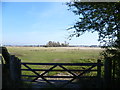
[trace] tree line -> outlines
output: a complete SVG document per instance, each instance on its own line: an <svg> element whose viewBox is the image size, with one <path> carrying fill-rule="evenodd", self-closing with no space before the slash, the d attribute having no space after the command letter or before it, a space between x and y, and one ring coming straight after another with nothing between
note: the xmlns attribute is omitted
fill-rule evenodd
<svg viewBox="0 0 120 90"><path fill-rule="evenodd" d="M65 41L64 43L63 43L51 41L50 41L45 45L43 46L46 47L68 47L69 45L70 44Z"/></svg>

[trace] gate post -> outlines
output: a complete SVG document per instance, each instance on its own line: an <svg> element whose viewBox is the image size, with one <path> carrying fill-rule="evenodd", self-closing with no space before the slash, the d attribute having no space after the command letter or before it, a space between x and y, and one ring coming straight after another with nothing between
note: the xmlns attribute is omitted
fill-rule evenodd
<svg viewBox="0 0 120 90"><path fill-rule="evenodd" d="M97 62L98 66L97 64L97 88L100 88L101 86L101 60L98 59Z"/></svg>
<svg viewBox="0 0 120 90"><path fill-rule="evenodd" d="M112 68L112 59L111 61L110 57L106 57L108 58L105 58L104 67L104 82L105 88L110 88L111 86L111 82Z"/></svg>
<svg viewBox="0 0 120 90"><path fill-rule="evenodd" d="M21 62L18 58L13 55L11 55L10 58L10 75L12 82L10 83L13 83L13 88L18 88L18 87L20 84L21 70L20 71L21 67L20 62Z"/></svg>
<svg viewBox="0 0 120 90"><path fill-rule="evenodd" d="M0 90L2 90L2 64L3 66L2 56L0 54L0 63L1 61L0 66Z"/></svg>

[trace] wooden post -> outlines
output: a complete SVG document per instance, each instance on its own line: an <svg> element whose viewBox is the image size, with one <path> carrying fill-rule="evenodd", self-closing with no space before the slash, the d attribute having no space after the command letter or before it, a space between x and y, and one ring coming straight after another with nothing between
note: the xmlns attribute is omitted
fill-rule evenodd
<svg viewBox="0 0 120 90"><path fill-rule="evenodd" d="M15 58L15 64L14 62L15 68L15 73L17 82L19 82L21 78L21 60L16 57Z"/></svg>
<svg viewBox="0 0 120 90"><path fill-rule="evenodd" d="M115 70L116 60L113 60L112 65L113 71L112 78L114 82L115 76Z"/></svg>
<svg viewBox="0 0 120 90"><path fill-rule="evenodd" d="M16 81L15 80L14 76L15 78L14 74L15 76L14 71L14 66L13 61L14 63L14 57L16 56L12 55L11 54L9 63L10 71L10 76L12 81Z"/></svg>
<svg viewBox="0 0 120 90"><path fill-rule="evenodd" d="M13 88L18 88L20 80L21 75L21 71L20 68L21 70L20 60L13 55L11 55L10 58L10 76L13 83Z"/></svg>
<svg viewBox="0 0 120 90"><path fill-rule="evenodd" d="M2 90L2 64L3 66L2 60L2 56L0 56L1 63L0 64L0 90Z"/></svg>
<svg viewBox="0 0 120 90"><path fill-rule="evenodd" d="M9 67L10 55L6 47L2 47L2 55L5 61L6 66L7 64L7 69L9 69Z"/></svg>
<svg viewBox="0 0 120 90"><path fill-rule="evenodd" d="M97 65L98 63L97 68L97 88L100 88L101 86L101 60L97 60Z"/></svg>
<svg viewBox="0 0 120 90"><path fill-rule="evenodd" d="M104 82L105 88L110 88L111 86L111 82L112 68L112 61L109 57L105 59L104 66Z"/></svg>

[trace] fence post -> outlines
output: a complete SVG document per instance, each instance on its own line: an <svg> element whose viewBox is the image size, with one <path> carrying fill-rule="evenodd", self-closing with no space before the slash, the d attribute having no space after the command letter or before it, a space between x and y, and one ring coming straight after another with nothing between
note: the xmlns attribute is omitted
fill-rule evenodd
<svg viewBox="0 0 120 90"><path fill-rule="evenodd" d="M21 76L21 60L16 57L15 58L15 64L14 62L15 68L15 72L16 82L16 86L20 86Z"/></svg>
<svg viewBox="0 0 120 90"><path fill-rule="evenodd" d="M10 77L12 81L15 81L14 74L14 66L13 61L14 63L14 58L15 56L14 55L10 55L9 68L10 66Z"/></svg>
<svg viewBox="0 0 120 90"><path fill-rule="evenodd" d="M97 88L100 88L101 86L101 60L98 59L97 62L98 66L97 64Z"/></svg>
<svg viewBox="0 0 120 90"><path fill-rule="evenodd" d="M20 83L19 84L20 80L20 76L21 74L20 67L21 69L20 60L18 58L13 55L11 55L10 58L10 76L13 84L13 88L18 88L18 87Z"/></svg>
<svg viewBox="0 0 120 90"><path fill-rule="evenodd" d="M104 82L105 88L110 88L111 86L111 82L112 68L112 61L108 56L105 60L104 65Z"/></svg>
<svg viewBox="0 0 120 90"><path fill-rule="evenodd" d="M0 62L1 60L0 67L0 90L2 90L2 67L3 63L2 60L2 56L0 54Z"/></svg>

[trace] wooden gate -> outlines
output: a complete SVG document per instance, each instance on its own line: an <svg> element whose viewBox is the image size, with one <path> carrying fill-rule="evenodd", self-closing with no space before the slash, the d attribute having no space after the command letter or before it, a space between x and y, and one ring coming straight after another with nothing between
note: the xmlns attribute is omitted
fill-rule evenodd
<svg viewBox="0 0 120 90"><path fill-rule="evenodd" d="M99 59L97 62L98 63L21 63L21 60L15 56L14 55L10 55L6 48L4 47L0 47L0 48L2 51L1 64L2 62L2 70L6 72L3 72L2 74L3 80L5 83L3 84L10 83L10 87L9 85L8 88L18 88L18 86L20 86L21 77L30 77L34 78L29 82L35 82L40 78L44 81L48 83L53 86L55 86L54 84L50 82L51 81L45 78L73 78L67 82L63 85L61 87L66 85L70 83L76 79L87 78L91 77L95 77L97 80L97 84L99 88L101 77L101 66L103 66L103 65ZM112 73L112 60L111 60L108 58L106 58L103 69L104 69L103 78L104 76L103 81L104 81L103 84L104 87L108 87L110 86L109 82L110 83L112 79L111 77ZM58 76L48 75L44 75L50 72L54 72L52 71L59 72L67 72L71 74L71 76ZM39 66L53 66L47 69L40 68L38 69L33 69L32 65ZM95 72L97 73L96 76L85 76L86 73L90 73L88 72ZM75 66L82 67L86 66L85 67L83 70L82 68L76 69L71 68L71 69L66 67L67 66L71 66L69 67ZM23 71L27 72L28 71L32 72L36 75L27 75L20 72ZM63 69L64 70L59 69L55 69L57 66ZM20 67L25 66L26 68L27 69L23 68ZM43 73L38 73L38 71L40 71ZM73 72L75 72L80 72L77 74ZM113 72L114 74L114 69Z"/></svg>
<svg viewBox="0 0 120 90"><path fill-rule="evenodd" d="M38 82L36 81L40 78L44 81L48 83L50 85L51 85L55 87L55 86L56 85L49 80L45 78L72 78L69 80L67 80L67 82L59 86L59 87L63 87L67 85L76 79L85 78L96 78L97 80L97 85L99 85L101 77L101 69L102 63L101 65L101 60L98 60L97 63L21 63L21 66L22 64L25 68L26 66L26 69L20 69L23 71L30 71L34 73L36 75L21 75L21 77L35 77L31 80L29 81L32 82ZM70 74L69 76L58 76L46 75L47 73L52 72L54 71L57 72L66 72ZM44 66L42 67L47 66L51 66L50 68L46 69L41 68L39 69L32 69L31 65L35 65ZM96 76L85 76L86 73L90 73L91 72L95 72L97 73ZM73 67L75 66L79 67L79 69L75 69L77 68L73 69L67 68L68 67ZM57 67L62 68L60 69L54 69ZM38 71L43 71L40 73L36 72ZM77 74L73 72L77 72L79 74ZM81 66L83 68L80 68ZM84 69L83 67L84 65Z"/></svg>

